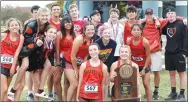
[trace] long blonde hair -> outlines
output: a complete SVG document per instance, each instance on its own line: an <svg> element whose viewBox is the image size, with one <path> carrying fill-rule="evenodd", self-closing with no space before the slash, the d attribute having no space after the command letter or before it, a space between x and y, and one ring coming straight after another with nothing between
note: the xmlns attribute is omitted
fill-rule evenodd
<svg viewBox="0 0 188 102"><path fill-rule="evenodd" d="M22 29L22 25L20 21L18 19L14 18L9 18L6 22L7 31L6 29L3 33L9 33L11 31L8 29L11 21L17 21L20 27L19 32L18 30L19 34L22 34L21 29Z"/></svg>

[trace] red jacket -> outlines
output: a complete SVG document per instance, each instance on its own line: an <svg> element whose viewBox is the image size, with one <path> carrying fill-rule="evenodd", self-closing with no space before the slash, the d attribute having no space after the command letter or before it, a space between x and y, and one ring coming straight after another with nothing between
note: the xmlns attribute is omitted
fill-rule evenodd
<svg viewBox="0 0 188 102"><path fill-rule="evenodd" d="M164 27L168 24L168 20L166 19L159 19L159 20L161 24L160 28L160 32L162 35L162 31ZM183 17L177 16L176 19L179 20L183 20Z"/></svg>
<svg viewBox="0 0 188 102"><path fill-rule="evenodd" d="M150 23L146 21L143 31L142 36L146 38L149 42L150 46L150 49L151 53L157 52L162 50L161 47L161 38L159 28L156 28L155 23L155 21L151 22Z"/></svg>

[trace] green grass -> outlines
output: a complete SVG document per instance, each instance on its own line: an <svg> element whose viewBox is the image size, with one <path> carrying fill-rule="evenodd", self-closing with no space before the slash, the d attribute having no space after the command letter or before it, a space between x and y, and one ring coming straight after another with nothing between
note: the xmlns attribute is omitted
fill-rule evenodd
<svg viewBox="0 0 188 102"><path fill-rule="evenodd" d="M170 93L171 92L170 79L169 73L166 71L162 72L161 72L160 76L161 74L160 82L160 86L158 92L159 90L160 99L156 101L165 101L165 99ZM180 85L179 76L177 72L176 77L176 84L177 82L176 87L176 89L179 94L180 90ZM154 87L154 75L152 72L150 79L150 85L153 93ZM142 84L141 86L141 90L142 100L145 101L146 101L143 97L145 93L143 86ZM187 87L185 91L185 96L188 96L187 95ZM186 101L187 99L187 97L186 97Z"/></svg>
<svg viewBox="0 0 188 102"><path fill-rule="evenodd" d="M161 72L161 80L159 90L160 99L156 101L164 101L164 99L168 96L171 91L170 82L169 73L165 71L163 72ZM21 95L21 96L20 100L23 101L27 101L27 82L24 89L24 90ZM141 96L142 101L146 101L147 100L143 98L143 96L145 93L142 82L142 80L140 85L141 89L141 93L142 97ZM153 93L154 87L154 83L153 79L154 77L153 73L151 73L151 77L149 78L151 78L150 85ZM180 88L179 80L179 76L177 73L176 78L177 83L176 87L177 87L176 89L179 94L180 89L179 86ZM15 80L16 75L15 75L11 83L11 88ZM47 94L47 84L45 87L45 91ZM187 88L185 91L185 96L187 96ZM112 98L108 97L108 101L112 100L110 99ZM44 99L39 99L42 101L47 101ZM63 83L63 79L61 82Z"/></svg>

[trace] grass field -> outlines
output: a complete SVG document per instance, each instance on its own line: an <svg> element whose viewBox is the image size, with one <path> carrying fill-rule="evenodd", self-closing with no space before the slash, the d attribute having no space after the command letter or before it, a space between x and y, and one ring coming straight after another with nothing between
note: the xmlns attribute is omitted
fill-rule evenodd
<svg viewBox="0 0 188 102"><path fill-rule="evenodd" d="M164 71L162 72L161 73L161 81L160 85L159 90L160 99L156 101L164 101L164 99L168 96L171 91L170 85L169 74L168 72ZM27 99L27 85L25 85L24 91L22 93L20 101L26 101ZM141 93L142 97L141 96L142 101L146 101L147 100L143 98L143 96L145 93L142 83L142 81L140 85L141 89ZM176 91L177 89L178 94L180 89L179 86L180 88L179 81L179 76L177 73L176 77L177 83L176 87L177 85ZM154 90L154 83L153 79L154 75L152 73L151 76L151 81L150 85L152 90ZM16 75L15 75L11 83L11 87L12 86L15 80ZM47 84L45 87L45 91L47 94ZM187 88L185 91L185 96L187 96ZM108 97L108 101L112 100L110 99L112 98ZM39 99L42 101L47 101L44 99ZM61 82L63 83L63 79ZM186 98L187 100L187 97Z"/></svg>

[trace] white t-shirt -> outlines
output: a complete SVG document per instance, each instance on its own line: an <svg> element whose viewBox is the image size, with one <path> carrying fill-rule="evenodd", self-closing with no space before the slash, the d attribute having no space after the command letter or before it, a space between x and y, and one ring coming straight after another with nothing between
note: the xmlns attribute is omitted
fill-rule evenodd
<svg viewBox="0 0 188 102"><path fill-rule="evenodd" d="M118 23L119 24L112 24L112 28L113 26L112 31L112 39L116 41L117 45L116 47L114 56L119 56L119 51L120 47L123 43L124 27L122 24Z"/></svg>

